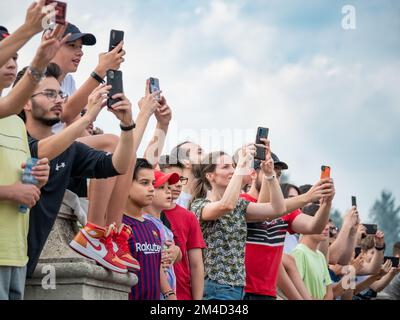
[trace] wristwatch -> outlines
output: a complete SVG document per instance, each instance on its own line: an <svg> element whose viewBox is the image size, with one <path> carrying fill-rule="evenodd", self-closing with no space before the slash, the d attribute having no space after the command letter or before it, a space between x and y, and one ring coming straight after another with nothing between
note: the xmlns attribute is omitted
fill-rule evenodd
<svg viewBox="0 0 400 320"><path fill-rule="evenodd" d="M95 79L95 80L101 84L105 83L105 80L98 75L95 71L93 71L90 76Z"/></svg>
<svg viewBox="0 0 400 320"><path fill-rule="evenodd" d="M132 120L132 124L128 126L123 126L121 123L120 126L121 130L124 131L129 131L135 128L136 126L135 122L133 121Z"/></svg>
<svg viewBox="0 0 400 320"><path fill-rule="evenodd" d="M268 181L272 181L275 177L275 175L271 175L273 176L264 176L264 178Z"/></svg>
<svg viewBox="0 0 400 320"><path fill-rule="evenodd" d="M47 68L45 68L45 69L42 73L37 70L30 65L28 68L28 72L31 74L35 81L39 82L45 78L45 73L46 75Z"/></svg>

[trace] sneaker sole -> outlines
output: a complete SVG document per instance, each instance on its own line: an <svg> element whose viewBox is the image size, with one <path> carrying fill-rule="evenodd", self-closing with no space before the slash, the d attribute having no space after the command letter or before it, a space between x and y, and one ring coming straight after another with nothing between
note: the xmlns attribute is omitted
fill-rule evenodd
<svg viewBox="0 0 400 320"><path fill-rule="evenodd" d="M92 251L85 248L78 243L73 240L69 244L72 249L73 249L78 253L86 257L94 260L104 267L110 270L115 272L124 274L128 272L128 270L126 269L121 269L111 264L96 254Z"/></svg>

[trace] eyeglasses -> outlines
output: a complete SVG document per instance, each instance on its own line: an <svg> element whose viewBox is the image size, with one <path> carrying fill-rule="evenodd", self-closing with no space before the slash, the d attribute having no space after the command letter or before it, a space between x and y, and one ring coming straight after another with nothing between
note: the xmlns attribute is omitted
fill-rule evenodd
<svg viewBox="0 0 400 320"><path fill-rule="evenodd" d="M67 101L68 97L69 96L61 91L57 92L56 90L49 89L35 94L31 96L32 98L38 95L43 95L47 97L49 99L54 101L56 100L58 96L62 99L64 103Z"/></svg>
<svg viewBox="0 0 400 320"><path fill-rule="evenodd" d="M180 183L181 181L182 185L186 185L188 182L188 178L186 177L181 176L180 179Z"/></svg>

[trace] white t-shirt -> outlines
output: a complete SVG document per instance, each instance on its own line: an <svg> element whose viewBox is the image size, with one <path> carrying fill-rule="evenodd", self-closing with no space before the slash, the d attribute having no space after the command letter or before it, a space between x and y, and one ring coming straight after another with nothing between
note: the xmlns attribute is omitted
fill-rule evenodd
<svg viewBox="0 0 400 320"><path fill-rule="evenodd" d="M74 80L72 75L71 74L67 74L61 84L61 89L63 92L64 93L68 94L69 97L73 95L76 91L76 85L75 80ZM61 132L64 127L64 123L60 122L52 126L52 132L55 134Z"/></svg>
<svg viewBox="0 0 400 320"><path fill-rule="evenodd" d="M188 193L182 191L179 197L176 201L176 204L189 210L189 204L192 199L192 195Z"/></svg>
<svg viewBox="0 0 400 320"><path fill-rule="evenodd" d="M286 235L284 245L284 253L286 254L290 254L297 245L299 241L298 236L294 235L296 234L291 234L287 232Z"/></svg>

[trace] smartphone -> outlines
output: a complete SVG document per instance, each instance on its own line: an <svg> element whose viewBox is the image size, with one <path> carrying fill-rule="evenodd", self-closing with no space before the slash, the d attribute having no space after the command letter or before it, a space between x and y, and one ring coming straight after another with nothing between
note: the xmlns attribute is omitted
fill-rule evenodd
<svg viewBox="0 0 400 320"><path fill-rule="evenodd" d="M387 260L391 260L392 264L392 268L393 267L397 268L399 265L399 261L400 259L397 257L389 256L385 256L384 259L384 264Z"/></svg>
<svg viewBox="0 0 400 320"><path fill-rule="evenodd" d="M160 91L159 79L157 78L150 77L149 79L150 83L150 93L157 92L155 91ZM156 97L156 98L159 102L161 98L159 93Z"/></svg>
<svg viewBox="0 0 400 320"><path fill-rule="evenodd" d="M329 166L323 165L321 167L321 180L324 179L330 179L330 174L331 168Z"/></svg>
<svg viewBox="0 0 400 320"><path fill-rule="evenodd" d="M107 106L108 108L112 108L111 106L117 102L123 100L119 98L117 99L112 99L111 97L116 94L119 93L123 93L122 71L116 70L108 70L107 73L107 85L111 85L112 87L110 90L108 95L109 97L107 101Z"/></svg>
<svg viewBox="0 0 400 320"><path fill-rule="evenodd" d="M365 226L366 230L366 234L369 235L374 235L376 234L378 229L376 224L362 224Z"/></svg>
<svg viewBox="0 0 400 320"><path fill-rule="evenodd" d="M253 168L256 170L260 169L261 161L257 159L254 159Z"/></svg>
<svg viewBox="0 0 400 320"><path fill-rule="evenodd" d="M353 206L357 207L357 203L356 198L357 197L353 196L351 198L352 207Z"/></svg>
<svg viewBox="0 0 400 320"><path fill-rule="evenodd" d="M355 258L356 258L360 255L361 251L361 247L355 247Z"/></svg>
<svg viewBox="0 0 400 320"><path fill-rule="evenodd" d="M66 19L67 3L59 1L47 0L46 0L45 5L46 6L52 3L56 2L56 8L55 6L56 14L56 18L55 22L58 24L65 25L66 23Z"/></svg>
<svg viewBox="0 0 400 320"><path fill-rule="evenodd" d="M111 30L110 33L109 50L110 51L112 51L124 38L124 31L116 30Z"/></svg>
<svg viewBox="0 0 400 320"><path fill-rule="evenodd" d="M261 141L262 138L267 139L268 137L269 132L269 128L262 127L258 127L257 131L256 140L255 145L256 143L256 152L255 159L257 159L263 161L266 159L266 149L260 146L257 146L257 144L265 145L263 141Z"/></svg>

